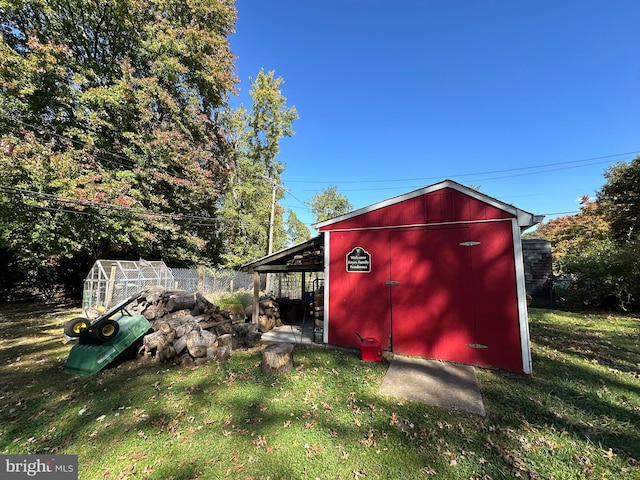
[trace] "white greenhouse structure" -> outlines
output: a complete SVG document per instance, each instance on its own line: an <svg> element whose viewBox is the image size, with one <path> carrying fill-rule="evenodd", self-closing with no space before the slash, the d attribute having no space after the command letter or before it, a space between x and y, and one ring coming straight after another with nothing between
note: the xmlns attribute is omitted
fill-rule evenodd
<svg viewBox="0 0 640 480"><path fill-rule="evenodd" d="M138 261L120 260L97 260L85 280L83 295L83 308L96 308L100 306L108 308L119 303L147 287L154 286L161 286L168 290L174 288L175 282L171 269L162 261L148 261L142 259Z"/></svg>

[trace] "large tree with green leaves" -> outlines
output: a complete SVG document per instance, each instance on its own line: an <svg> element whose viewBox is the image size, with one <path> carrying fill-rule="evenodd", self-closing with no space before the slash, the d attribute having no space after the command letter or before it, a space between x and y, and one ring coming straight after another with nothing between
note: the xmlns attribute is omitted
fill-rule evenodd
<svg viewBox="0 0 640 480"><path fill-rule="evenodd" d="M558 287L559 296L564 297L570 306L631 309L640 309L640 245L639 241L640 215L640 160L636 159L628 164L617 164L609 168L605 173L606 182L598 193L596 203L584 198L580 213L551 220L538 228L535 234L550 241L553 248L555 272L569 279Z"/></svg>
<svg viewBox="0 0 640 480"><path fill-rule="evenodd" d="M610 167L605 173L606 182L598 194L598 203L601 211L609 221L613 236L620 242L631 246L640 247L640 157L636 157L631 163L618 163Z"/></svg>
<svg viewBox="0 0 640 480"><path fill-rule="evenodd" d="M170 261L188 263L216 257L219 248L215 210L229 173L229 149L215 115L225 104L235 84L234 63L226 37L234 31L236 12L232 0L39 0L0 0L0 244L18 259L38 267L59 265L62 260L77 256L140 255L161 256Z"/></svg>
<svg viewBox="0 0 640 480"><path fill-rule="evenodd" d="M352 210L353 207L346 197L337 191L337 187L331 186L318 193L309 201L307 203L311 208L318 222L320 222L347 213Z"/></svg>
<svg viewBox="0 0 640 480"><path fill-rule="evenodd" d="M273 229L273 242L271 251L276 251L286 246L287 239L283 219L284 210L277 202L284 197L281 176L285 166L276 159L280 151L280 140L293 135L292 124L298 117L295 106L289 107L281 89L284 81L272 71L265 73L262 69L254 80L250 78L252 105L249 111L243 106L227 111L223 117L235 157L229 185L220 208L219 217L225 228L221 231L224 248L224 263L232 267L269 254L269 232ZM275 215L271 218L272 207Z"/></svg>
<svg viewBox="0 0 640 480"><path fill-rule="evenodd" d="M292 210L288 210L288 214L286 224L287 234L290 245L294 245L303 242L311 238L310 230L306 226L297 216Z"/></svg>

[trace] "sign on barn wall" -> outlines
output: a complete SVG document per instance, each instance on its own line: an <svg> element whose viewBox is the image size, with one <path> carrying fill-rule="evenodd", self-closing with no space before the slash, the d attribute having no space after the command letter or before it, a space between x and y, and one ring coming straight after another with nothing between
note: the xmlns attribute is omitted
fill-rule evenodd
<svg viewBox="0 0 640 480"><path fill-rule="evenodd" d="M354 247L346 256L346 272L363 273L371 273L371 257L369 253L361 247Z"/></svg>

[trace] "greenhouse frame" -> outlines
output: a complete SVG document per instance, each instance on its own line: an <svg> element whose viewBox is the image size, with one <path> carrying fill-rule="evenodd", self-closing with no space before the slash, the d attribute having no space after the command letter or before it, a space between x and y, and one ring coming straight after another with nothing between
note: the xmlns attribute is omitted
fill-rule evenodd
<svg viewBox="0 0 640 480"><path fill-rule="evenodd" d="M173 273L162 260L156 261L149 261L141 259L139 261L121 260L97 260L85 280L83 295L83 308L95 308L102 306L108 308L130 297L146 287L159 285L167 289L173 288L175 283Z"/></svg>

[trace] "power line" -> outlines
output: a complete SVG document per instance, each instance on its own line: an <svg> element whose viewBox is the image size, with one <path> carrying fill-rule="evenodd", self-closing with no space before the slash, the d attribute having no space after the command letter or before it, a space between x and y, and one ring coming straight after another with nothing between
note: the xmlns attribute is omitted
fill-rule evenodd
<svg viewBox="0 0 640 480"><path fill-rule="evenodd" d="M475 181L481 182L502 179L519 177L546 173L585 167L590 166L607 163L610 163L610 160L605 160L586 164L569 166L557 168L542 170L534 172L521 173L509 175L475 179ZM405 189L414 189L421 188L425 185L419 185L415 186L405 186L383 187L370 188L352 189L341 189L343 192L388 190ZM440 176L438 177L425 177L424 179L440 179L444 178ZM315 189L302 189L301 191L315 192ZM454 175L455 176L443 177L446 178L450 178L454 179L458 177ZM390 180L386 182L391 182L394 180ZM532 167L523 167L526 168L534 168ZM336 182L327 182L330 183L338 183ZM514 169L518 171L522 169ZM474 174L466 174L470 176ZM509 169L507 171L514 171Z"/></svg>
<svg viewBox="0 0 640 480"><path fill-rule="evenodd" d="M589 163L585 165L576 165L574 168L599 164L604 163L608 163L613 158L640 154L640 151L635 151L583 159L549 163L520 167L504 169L457 174L409 178L397 178L399 179L390 178L379 180L295 180L288 180L287 183L326 184L351 184L374 183L405 182L413 181L436 180L444 178L457 178L513 172L527 170L531 170L548 167L598 161L599 162ZM544 172L533 172L532 174L539 173ZM499 178L510 178L508 177L496 177ZM545 170L548 171L556 171L554 170ZM408 188L406 187L397 187L400 188ZM599 161L607 159L606 161Z"/></svg>

